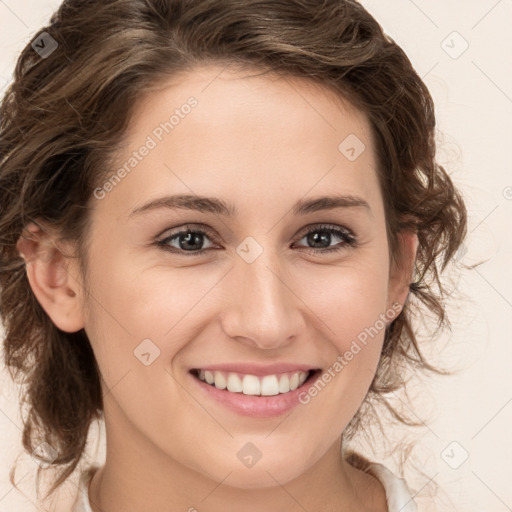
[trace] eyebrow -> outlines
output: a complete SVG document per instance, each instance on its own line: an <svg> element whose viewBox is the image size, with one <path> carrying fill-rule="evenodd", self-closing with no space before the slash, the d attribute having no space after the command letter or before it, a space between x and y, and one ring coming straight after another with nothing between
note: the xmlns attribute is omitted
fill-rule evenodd
<svg viewBox="0 0 512 512"><path fill-rule="evenodd" d="M181 209L192 210L204 213L211 213L228 217L235 217L238 213L237 208L218 198L183 194L181 195L164 196L152 200L134 209L129 215L129 217L162 208L173 209ZM305 215L316 212L340 208L350 208L361 207L367 210L370 215L372 214L371 207L363 198L352 195L338 195L334 196L327 196L308 199L301 199L293 206L292 210L294 215Z"/></svg>

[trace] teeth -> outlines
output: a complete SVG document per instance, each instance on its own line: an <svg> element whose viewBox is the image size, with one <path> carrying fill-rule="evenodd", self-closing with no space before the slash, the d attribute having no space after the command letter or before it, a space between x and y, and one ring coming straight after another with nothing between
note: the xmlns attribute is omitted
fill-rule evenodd
<svg viewBox="0 0 512 512"><path fill-rule="evenodd" d="M242 382L238 375L234 373L230 373L228 376L227 383L227 387L228 391L233 392L242 392L243 389Z"/></svg>
<svg viewBox="0 0 512 512"><path fill-rule="evenodd" d="M299 385L299 373L297 372L298 373L294 373L290 379L290 390L295 390Z"/></svg>
<svg viewBox="0 0 512 512"><path fill-rule="evenodd" d="M280 377L279 384L279 392L282 393L286 393L290 391L290 381L288 375L284 374Z"/></svg>
<svg viewBox="0 0 512 512"><path fill-rule="evenodd" d="M214 371L215 386L219 389L226 389L227 385L226 379L223 373L218 371Z"/></svg>
<svg viewBox="0 0 512 512"><path fill-rule="evenodd" d="M247 374L243 375L231 372L227 373L218 371L199 370L198 375L199 379L219 389L226 389L230 392L241 393L248 395L272 396L289 392L296 389L305 382L310 372L299 371L286 373L278 375L269 375L262 377Z"/></svg>
<svg viewBox="0 0 512 512"><path fill-rule="evenodd" d="M262 379L261 386L261 395L270 396L279 394L279 384L276 375L269 375L271 376L266 376Z"/></svg>
<svg viewBox="0 0 512 512"><path fill-rule="evenodd" d="M244 375L242 382L242 390L243 394L248 395L259 395L261 387L260 382L257 376L251 375Z"/></svg>

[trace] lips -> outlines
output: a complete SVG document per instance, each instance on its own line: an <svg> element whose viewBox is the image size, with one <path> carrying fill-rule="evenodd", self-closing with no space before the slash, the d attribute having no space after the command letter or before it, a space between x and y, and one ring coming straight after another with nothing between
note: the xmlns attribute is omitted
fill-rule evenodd
<svg viewBox="0 0 512 512"><path fill-rule="evenodd" d="M245 395L253 395L270 396L287 393L296 389L304 383L317 369L308 365L289 363L278 363L263 365L251 363L232 363L220 365L210 365L190 370L192 374L200 380L219 389L235 393L241 393Z"/></svg>
<svg viewBox="0 0 512 512"><path fill-rule="evenodd" d="M309 387L315 385L316 380L321 376L322 370L302 365L269 365L265 367L252 365L231 365L209 365L208 367L191 369L189 373L192 380L203 395L239 415L262 419L275 417L287 413L293 408L300 405L299 395L306 392ZM247 371L253 371L254 373L243 373L232 371L226 371L226 368ZM291 371L272 373L268 372L291 368Z"/></svg>

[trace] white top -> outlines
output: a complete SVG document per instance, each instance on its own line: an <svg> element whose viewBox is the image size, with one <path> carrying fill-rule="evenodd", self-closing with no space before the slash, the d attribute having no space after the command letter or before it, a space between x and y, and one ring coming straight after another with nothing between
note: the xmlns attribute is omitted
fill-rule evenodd
<svg viewBox="0 0 512 512"><path fill-rule="evenodd" d="M388 512L417 512L417 507L404 479L400 478L393 474L390 470L380 463L370 463L370 471L383 485L387 498ZM82 472L79 484L79 492L71 512L92 512L88 496L88 491L89 483L98 466L93 466Z"/></svg>

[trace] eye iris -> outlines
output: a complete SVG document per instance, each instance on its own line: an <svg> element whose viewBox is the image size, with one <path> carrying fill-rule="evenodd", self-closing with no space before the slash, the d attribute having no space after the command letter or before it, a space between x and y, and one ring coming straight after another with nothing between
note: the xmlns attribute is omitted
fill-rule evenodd
<svg viewBox="0 0 512 512"><path fill-rule="evenodd" d="M320 242L320 247L329 247L331 240L331 234L327 231L317 231L308 235L308 242L316 248ZM322 244L325 242L324 246Z"/></svg>
<svg viewBox="0 0 512 512"><path fill-rule="evenodd" d="M179 236L179 244L181 249L186 250L194 250L201 249L202 244L203 240L203 235L199 233L194 233L190 232L186 234Z"/></svg>

